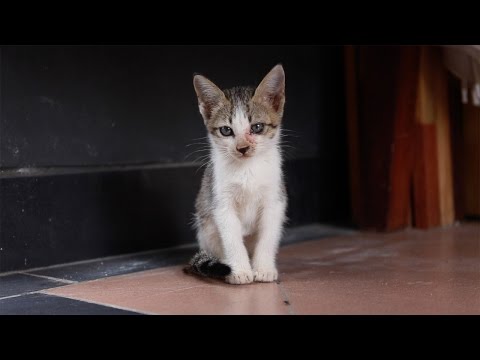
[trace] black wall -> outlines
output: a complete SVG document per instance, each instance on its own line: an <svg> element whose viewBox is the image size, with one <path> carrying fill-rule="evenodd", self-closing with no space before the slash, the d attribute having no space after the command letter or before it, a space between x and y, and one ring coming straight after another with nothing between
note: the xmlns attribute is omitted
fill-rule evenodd
<svg viewBox="0 0 480 360"><path fill-rule="evenodd" d="M193 161L201 156L199 138L205 135L192 84L192 73L202 73L224 88L236 85L256 85L277 62L284 64L287 80L287 100L284 123L286 129L285 166L290 202L289 212L290 226L318 222L344 224L350 221L343 90L343 51L341 47L277 46L1 46L0 51L0 271L10 270L175 245L195 241L189 223L202 172Z"/></svg>

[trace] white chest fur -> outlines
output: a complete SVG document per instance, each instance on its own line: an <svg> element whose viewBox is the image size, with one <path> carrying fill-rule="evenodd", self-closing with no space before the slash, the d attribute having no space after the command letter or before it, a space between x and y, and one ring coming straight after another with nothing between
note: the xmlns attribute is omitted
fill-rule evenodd
<svg viewBox="0 0 480 360"><path fill-rule="evenodd" d="M280 155L277 149L272 149L272 151L257 157L253 157L249 159L242 159L242 161L228 162L222 157L213 158L214 168L214 195L217 204L223 205L231 211L235 211L241 223L243 236L250 235L256 231L261 211L275 196L279 191L281 183L281 162Z"/></svg>

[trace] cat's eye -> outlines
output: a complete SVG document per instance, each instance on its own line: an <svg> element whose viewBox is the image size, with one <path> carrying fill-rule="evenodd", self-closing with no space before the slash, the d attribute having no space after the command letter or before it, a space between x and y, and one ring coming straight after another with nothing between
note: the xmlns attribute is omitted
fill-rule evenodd
<svg viewBox="0 0 480 360"><path fill-rule="evenodd" d="M219 128L220 132L223 136L231 136L233 135L233 131L230 127L226 126L223 126Z"/></svg>
<svg viewBox="0 0 480 360"><path fill-rule="evenodd" d="M264 124L262 123L258 123L251 126L251 128L252 132L256 134L257 134L261 133L264 129Z"/></svg>

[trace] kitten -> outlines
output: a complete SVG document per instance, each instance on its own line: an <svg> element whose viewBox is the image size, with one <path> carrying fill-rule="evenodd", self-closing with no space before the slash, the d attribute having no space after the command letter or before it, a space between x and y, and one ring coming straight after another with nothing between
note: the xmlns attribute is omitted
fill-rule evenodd
<svg viewBox="0 0 480 360"><path fill-rule="evenodd" d="M282 65L276 65L265 77L256 89L248 87L236 87L223 91L204 76L196 75L193 82L198 99L199 109L207 129L210 146L210 162L204 173L199 193L196 200L195 224L200 250L193 258L185 271L211 277L219 277L232 284L246 284L254 281L263 282L271 282L277 280L278 274L275 259L283 229L287 199L281 167L281 154L279 144L281 125L285 100L285 75Z"/></svg>

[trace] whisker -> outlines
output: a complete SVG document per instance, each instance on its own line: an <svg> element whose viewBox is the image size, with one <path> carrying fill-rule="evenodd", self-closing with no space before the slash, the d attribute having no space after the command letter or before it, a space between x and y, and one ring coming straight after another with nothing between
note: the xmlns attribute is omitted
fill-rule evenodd
<svg viewBox="0 0 480 360"><path fill-rule="evenodd" d="M197 152L205 151L209 151L211 149L209 148L199 148L201 149L196 149L194 150L190 153L188 154L193 154Z"/></svg>
<svg viewBox="0 0 480 360"><path fill-rule="evenodd" d="M201 149L194 151L188 154L184 157L184 161L188 159L190 157L197 153L200 153L205 152L211 150L209 149Z"/></svg>
<svg viewBox="0 0 480 360"><path fill-rule="evenodd" d="M193 160L193 162L197 163L201 163L209 159L211 157L208 155L204 156L202 156Z"/></svg>
<svg viewBox="0 0 480 360"><path fill-rule="evenodd" d="M198 145L204 145L209 146L209 143L205 142L198 142L196 143L191 143L184 146L188 147Z"/></svg>
<svg viewBox="0 0 480 360"><path fill-rule="evenodd" d="M210 161L206 162L203 164L198 168L197 169L195 173L195 176L198 172L198 171L204 167L205 167L210 164L214 164Z"/></svg>
<svg viewBox="0 0 480 360"><path fill-rule="evenodd" d="M190 139L194 141L198 140L207 139L207 136L203 136L205 137L196 138Z"/></svg>

